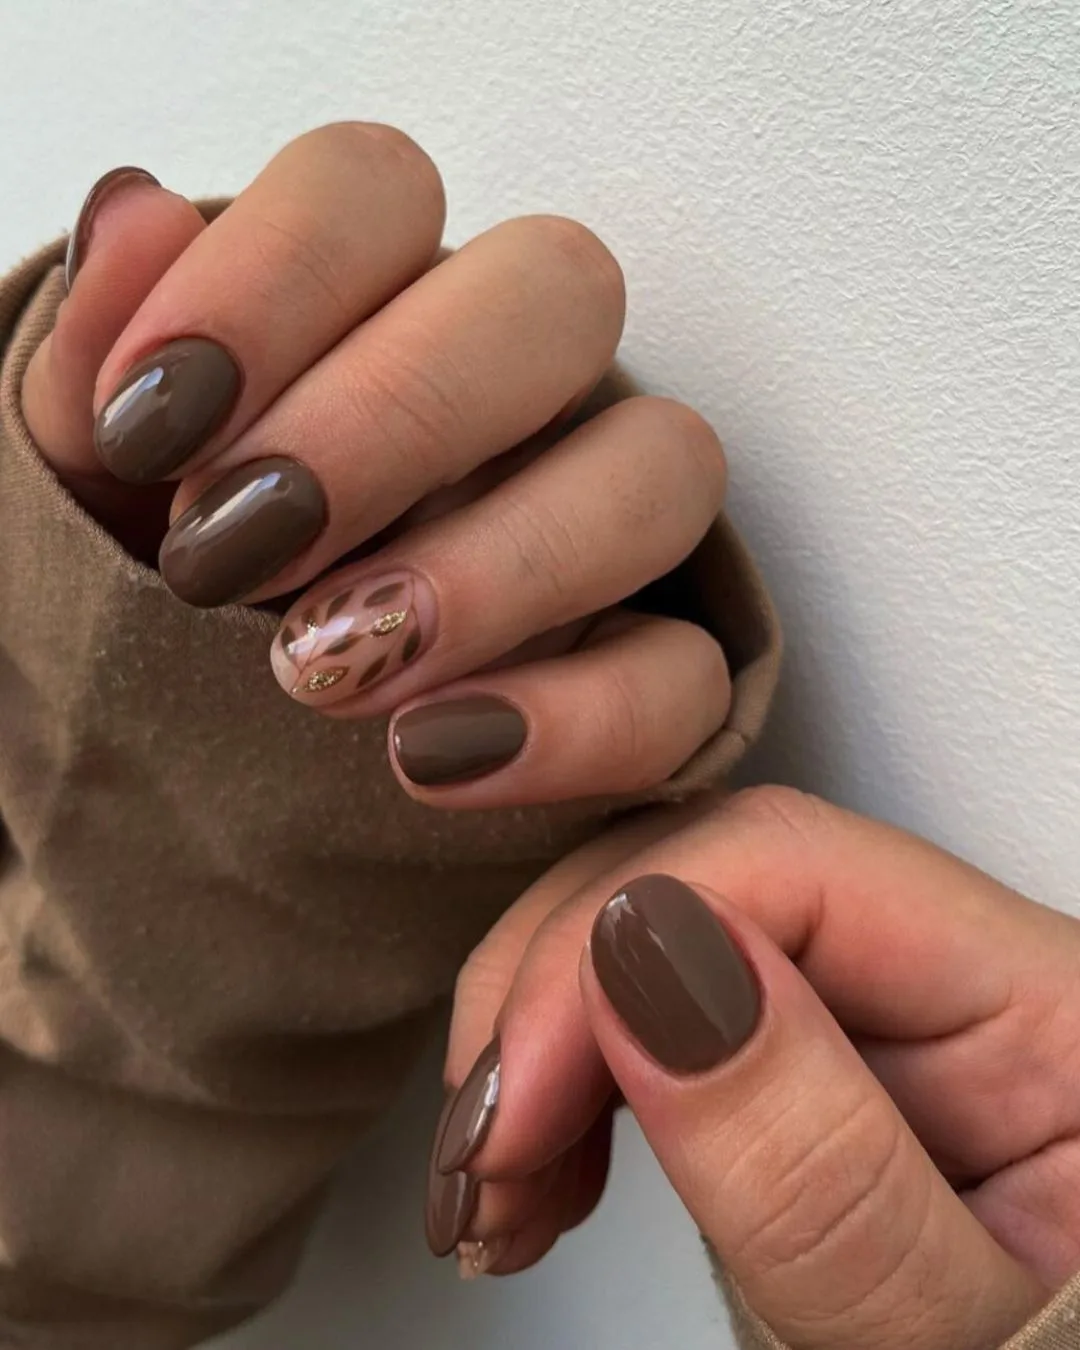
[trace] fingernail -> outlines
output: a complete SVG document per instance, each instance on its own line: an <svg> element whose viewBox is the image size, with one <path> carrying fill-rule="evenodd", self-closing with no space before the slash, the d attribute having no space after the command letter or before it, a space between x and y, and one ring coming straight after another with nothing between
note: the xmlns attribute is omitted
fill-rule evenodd
<svg viewBox="0 0 1080 1350"><path fill-rule="evenodd" d="M287 613L271 649L271 665L281 686L297 700L323 707L355 694L368 691L413 662L430 641L435 622L436 604L433 588L422 576L401 570L359 582L313 602L309 597Z"/></svg>
<svg viewBox="0 0 1080 1350"><path fill-rule="evenodd" d="M147 186L160 187L160 182L150 173L136 166L121 166L106 173L92 186L83 203L68 241L65 263L65 283L69 292L86 256L90 245L95 218L100 207L106 198L123 189L136 186Z"/></svg>
<svg viewBox="0 0 1080 1350"><path fill-rule="evenodd" d="M441 1114L429 1163L425 1218L426 1237L430 1249L436 1257L444 1257L454 1251L462 1238L475 1210L479 1187L479 1183L467 1173L457 1172L445 1175L438 1168L437 1159L446 1123L453 1099L447 1101Z"/></svg>
<svg viewBox="0 0 1080 1350"><path fill-rule="evenodd" d="M501 1077L500 1042L497 1035L481 1052L465 1081L451 1099L437 1159L438 1169L445 1174L465 1167L480 1150L490 1129L498 1103Z"/></svg>
<svg viewBox="0 0 1080 1350"><path fill-rule="evenodd" d="M420 786L436 786L464 782L484 776L510 763L520 752L527 738L527 726L521 713L507 701L491 696L476 696L430 704L410 710L397 718L392 735L395 754L401 770L410 781Z"/></svg>
<svg viewBox="0 0 1080 1350"><path fill-rule="evenodd" d="M242 384L240 369L231 355L216 342L198 337L184 337L169 343L132 366L95 421L94 438L96 450L105 467L117 478L135 485L161 481L194 456L228 417Z"/></svg>
<svg viewBox="0 0 1080 1350"><path fill-rule="evenodd" d="M321 533L327 520L326 501L318 481L306 467L290 459L275 457L245 463L211 486L170 528L160 549L159 564L164 581L179 599L197 607L214 607L241 600L275 577Z"/></svg>
<svg viewBox="0 0 1080 1350"><path fill-rule="evenodd" d="M494 1267L508 1251L511 1240L505 1236L484 1241L460 1242L457 1247L458 1273L463 1281L469 1282L481 1277Z"/></svg>
<svg viewBox="0 0 1080 1350"><path fill-rule="evenodd" d="M718 918L693 889L669 875L651 875L630 882L606 904L594 922L590 944L593 967L605 996L632 1036L662 1066L676 1073L692 1074L714 1068L735 1054L750 1038L759 1020L761 998L757 978Z"/></svg>

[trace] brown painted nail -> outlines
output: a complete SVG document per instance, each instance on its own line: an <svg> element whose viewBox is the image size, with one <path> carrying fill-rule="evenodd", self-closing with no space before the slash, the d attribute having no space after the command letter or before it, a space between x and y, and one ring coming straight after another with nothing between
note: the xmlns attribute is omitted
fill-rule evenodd
<svg viewBox="0 0 1080 1350"><path fill-rule="evenodd" d="M159 566L165 583L182 600L197 607L212 607L238 601L273 579L323 531L327 516L325 496L316 478L305 466L285 458L276 457L244 463L213 485L170 527L160 549Z"/></svg>
<svg viewBox="0 0 1080 1350"><path fill-rule="evenodd" d="M65 283L69 292L85 259L89 246L96 214L104 199L122 189L137 186L161 187L160 182L150 173L136 166L121 166L106 173L92 186L84 201L68 241L65 263Z"/></svg>
<svg viewBox="0 0 1080 1350"><path fill-rule="evenodd" d="M452 1098L444 1105L436 1132L429 1168L425 1215L426 1238L432 1253L439 1258L453 1253L462 1239L475 1210L479 1185L469 1174L461 1172L444 1175L438 1168L436 1161L441 1146L444 1129L453 1103Z"/></svg>
<svg viewBox="0 0 1080 1350"><path fill-rule="evenodd" d="M299 701L322 707L370 690L414 662L431 639L436 619L437 604L431 584L418 574L400 571L372 577L330 590L319 587L315 598L308 594L287 613L271 647L271 665L281 686Z"/></svg>
<svg viewBox="0 0 1080 1350"><path fill-rule="evenodd" d="M395 721L392 738L398 764L406 777L418 786L438 786L473 780L501 768L517 757L527 739L527 725L521 713L510 703L492 696L475 696L429 704L407 711Z"/></svg>
<svg viewBox="0 0 1080 1350"><path fill-rule="evenodd" d="M464 1168L480 1150L488 1135L498 1103L501 1077L500 1042L497 1035L481 1052L469 1074L451 1100L445 1123L437 1160L438 1169L445 1174Z"/></svg>
<svg viewBox="0 0 1080 1350"><path fill-rule="evenodd" d="M193 457L224 422L235 403L242 383L240 370L232 356L216 342L198 337L181 337L134 364L97 417L94 432L95 447L106 468L118 479L137 485L161 481Z"/></svg>
<svg viewBox="0 0 1080 1350"><path fill-rule="evenodd" d="M735 1054L750 1038L759 1020L761 997L757 978L718 918L693 889L669 875L652 875L633 880L608 902L594 922L590 945L592 964L604 994L631 1034L660 1065L676 1073L692 1074L714 1068Z"/></svg>

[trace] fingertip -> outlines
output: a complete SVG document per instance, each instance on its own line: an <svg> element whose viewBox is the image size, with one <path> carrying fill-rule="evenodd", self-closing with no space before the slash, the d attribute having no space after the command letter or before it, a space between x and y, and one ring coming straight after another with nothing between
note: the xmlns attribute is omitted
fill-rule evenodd
<svg viewBox="0 0 1080 1350"><path fill-rule="evenodd" d="M97 180L85 198L69 238L65 261L65 285L69 293L82 266L92 241L93 233L107 204L115 202L130 191L148 187L161 188L160 181L146 170L131 164L110 170Z"/></svg>
<svg viewBox="0 0 1080 1350"><path fill-rule="evenodd" d="M30 432L46 460L63 475L104 475L93 445L94 400L100 371L116 341L157 282L205 225L193 204L161 187L146 172L125 168L108 184L104 180L92 190L71 238L66 269L70 290L57 310L53 330L29 364L22 391L23 411Z"/></svg>

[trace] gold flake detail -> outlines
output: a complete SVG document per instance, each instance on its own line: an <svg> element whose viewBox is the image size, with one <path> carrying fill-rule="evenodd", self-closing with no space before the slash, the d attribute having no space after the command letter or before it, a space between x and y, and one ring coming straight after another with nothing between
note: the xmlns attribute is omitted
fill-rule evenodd
<svg viewBox="0 0 1080 1350"><path fill-rule="evenodd" d="M402 625L408 616L408 609L389 613L381 617L371 626L370 633L374 636L380 637L392 633Z"/></svg>
<svg viewBox="0 0 1080 1350"><path fill-rule="evenodd" d="M302 693L320 693L331 688L341 681L348 672L348 667L338 666L315 671L293 689L293 694Z"/></svg>

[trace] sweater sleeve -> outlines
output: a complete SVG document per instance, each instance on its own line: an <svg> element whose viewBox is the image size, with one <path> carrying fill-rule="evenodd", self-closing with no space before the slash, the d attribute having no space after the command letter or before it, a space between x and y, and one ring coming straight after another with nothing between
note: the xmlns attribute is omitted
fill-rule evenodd
<svg viewBox="0 0 1080 1350"><path fill-rule="evenodd" d="M7 837L0 858L0 1343L30 1350L181 1350L253 1313L287 1283L322 1186L361 1130L394 1098L463 959L506 906L552 862L631 806L688 797L725 776L761 726L776 679L780 646L774 613L744 547L724 520L651 603L699 617L725 645L735 682L728 725L671 780L638 797L458 816L428 811L402 795L385 763L385 725L324 720L281 696L266 659L276 620L255 608L188 609L88 517L60 486L34 447L20 413L20 385L29 357L49 329L63 292L60 241L0 281L0 814Z"/></svg>

